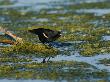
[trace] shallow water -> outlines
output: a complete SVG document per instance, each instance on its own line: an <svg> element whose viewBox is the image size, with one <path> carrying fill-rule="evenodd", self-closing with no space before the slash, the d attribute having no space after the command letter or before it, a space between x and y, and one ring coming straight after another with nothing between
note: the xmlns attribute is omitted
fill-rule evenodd
<svg viewBox="0 0 110 82"><path fill-rule="evenodd" d="M59 22L59 20L63 21L67 21L66 23L70 22L68 21L70 18L71 20L71 16L69 18L67 16L63 17L62 15L63 15L69 12L72 14L79 15L83 15L89 13L89 14L93 13L95 17L96 16L104 16L106 14L110 14L110 10L109 8L101 9L98 8L94 9L85 9L87 8L81 9L83 8L77 9L65 9L65 6L74 5L78 4L79 5L83 3L92 3L105 2L109 0L68 0L61 0L63 1L55 0L10 0L15 3L7 5L0 5L0 9L4 9L2 10L7 11L9 10L7 9L14 9L21 12L21 13L25 15L26 12L30 12L34 11L35 15L32 16L32 17L25 19L20 19L22 20L16 19L16 21L13 20L13 22L11 20L11 16L7 17L5 15L7 14L9 14L5 12L5 14L4 16L1 16L0 18L1 22L0 23L6 24L8 25L9 23L13 25L12 23L15 22L19 24L17 24L17 28L20 24L18 23L29 23L31 27L32 26L35 25L40 24L44 26L46 25L45 22L49 24L54 23L56 23L52 25L57 26L56 21L52 20L52 18L50 17L44 17L38 18L34 16L39 15L38 13L44 13L51 15L57 15L61 14L61 16L57 17L53 17L53 19L57 18ZM82 56L77 52L79 51L74 48L74 44L79 44L84 42L85 43L86 41L68 41L64 42L57 42L52 44L52 45L60 50L60 51L65 52L65 51L69 52L68 56L61 53L57 56L53 58L49 59L52 61L63 61L61 60L72 61L83 62L87 63L91 65L97 70L107 70L105 71L110 72L110 66L105 66L104 64L100 64L99 60L101 60L105 58L110 59L110 54L98 54L94 56L88 57ZM88 82L96 82L101 80L109 82L110 78L108 75L107 80L104 80L107 78L96 78L92 77L88 78L73 78L72 81L77 82L87 81ZM41 82L55 82L55 78L54 80L48 80L48 78L39 79L35 80L31 80L33 78L28 78L29 80L22 80L22 77L21 80L12 80L11 81L12 82L32 82L36 81ZM97 26L99 25L102 26L102 25L109 26L108 23L110 22L107 22L107 25L105 25L103 21L106 21L101 19L97 19L97 20L91 20L87 22L91 22L92 21L92 25L93 24ZM107 41L109 41L110 40L110 36L109 35L105 36L107 35L103 36L102 35L102 40ZM31 62L42 62L42 58L33 58L33 61ZM68 80L65 80L60 77L60 82L68 82ZM77 21L80 21L80 17L76 16L76 20L75 18L72 18ZM10 81L10 80L7 80L7 78L5 79L0 81L5 82L10 82ZM0 46L10 46L12 45L4 44L0 44ZM66 31L61 33L68 34L68 32ZM21 25L21 27L26 27L22 25ZM71 23L73 21L70 20ZM45 10L46 8L47 10L47 11ZM83 20L82 18L81 22ZM1 33L0 33L1 35L3 34ZM30 24L33 23L32 25ZM34 24L35 22L36 24ZM27 25L29 24L25 24ZM82 25L81 27L83 27ZM80 30L79 28L78 30ZM27 63L29 63L28 61ZM67 78L69 78L68 76ZM8 79L10 79L9 77ZM48 10L49 9L51 10ZM42 12L41 11L42 9ZM72 16L73 17L75 16Z"/></svg>
<svg viewBox="0 0 110 82"><path fill-rule="evenodd" d="M43 80L10 80L4 79L6 80L0 80L0 82L37 82L35 81L40 82L53 82L55 81Z"/></svg>
<svg viewBox="0 0 110 82"><path fill-rule="evenodd" d="M110 40L110 36L108 35L109 36L106 35L101 38L104 38L102 39L106 41Z"/></svg>
<svg viewBox="0 0 110 82"><path fill-rule="evenodd" d="M96 17L97 16L102 16L106 14L109 14L110 13L110 9L99 9L95 8L97 9L84 9L76 10L77 13L94 13Z"/></svg>
<svg viewBox="0 0 110 82"><path fill-rule="evenodd" d="M55 61L66 60L71 60L75 61L84 62L88 63L92 65L97 69L102 70L106 70L110 72L110 68L109 70L110 66L106 66L102 64L99 64L99 60L107 58L105 59L109 59L110 57L110 55L108 54L101 54L96 56L88 57L84 57L79 54L80 53L74 53L74 52L70 55L72 56L62 56L60 55L56 57L53 59L51 59ZM74 55L73 56L73 54L74 54Z"/></svg>
<svg viewBox="0 0 110 82"><path fill-rule="evenodd" d="M0 43L0 46L8 47L13 45L7 44Z"/></svg>
<svg viewBox="0 0 110 82"><path fill-rule="evenodd" d="M0 80L2 82L37 82L35 81L40 82L54 82L56 81L44 80ZM97 80L95 78L94 80L88 79L89 80L84 79L80 80L81 79L78 80L76 79L72 81L76 82L80 82L84 81L91 82L97 82ZM59 82L69 82L64 80L62 81ZM101 80L100 78L99 81ZM105 81L107 80L102 80Z"/></svg>

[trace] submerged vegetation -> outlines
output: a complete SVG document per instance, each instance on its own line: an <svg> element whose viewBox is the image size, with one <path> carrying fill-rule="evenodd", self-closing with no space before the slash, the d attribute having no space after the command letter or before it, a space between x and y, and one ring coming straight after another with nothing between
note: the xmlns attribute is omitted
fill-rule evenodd
<svg viewBox="0 0 110 82"><path fill-rule="evenodd" d="M30 78L35 79L42 79L57 80L70 80L74 78L72 77L76 78L78 77L80 78L93 77L97 77L102 78L107 77L108 73L105 71L103 71L91 72L91 69L95 70L94 67L93 67L90 65L86 63L79 62L75 62L71 61L70 62L64 61L60 62L56 62L48 63L45 64L33 62L29 64L23 64L7 65L1 65L0 68L0 74L1 78L14 78L19 79L21 78L26 79ZM50 76L47 76L48 75ZM63 79L60 79L61 78Z"/></svg>
<svg viewBox="0 0 110 82"><path fill-rule="evenodd" d="M110 59L104 58L106 59L99 60L100 63L105 65L110 66Z"/></svg>
<svg viewBox="0 0 110 82"><path fill-rule="evenodd" d="M87 81L89 80L86 79L94 79L98 82L102 81L103 82L110 78L110 75L108 71L103 69L99 69L95 66L88 63L89 62L85 63L86 61L82 62L76 61L70 61L68 58L67 61L55 61L54 58L60 55L61 56L65 56L76 55L75 51L76 52L82 57L92 57L96 56L100 54L110 54L110 39L104 39L105 36L110 36L110 13L97 16L96 13L78 13L74 11L85 8L89 9L93 8L95 9L99 9L110 8L109 2L110 1L89 3L83 2L78 5L73 3L74 0L69 0L71 1L67 4L62 1L62 3L53 3L52 8L48 8L46 9L44 8L37 11L26 5L26 6L21 7L17 6L11 7L4 7L0 9L0 26L1 26L8 29L7 30L11 31L18 36L22 38L24 43L15 45L5 46L0 46L0 79L6 79L4 78L13 79L42 79L59 81L63 80L72 81L76 78L77 79L81 79L83 80L78 82ZM52 47L50 47L46 45L41 44L37 36L28 32L28 30L34 29L37 28L49 28L47 29L57 30L62 32L62 36L56 41L56 45L55 42ZM10 2L10 0L5 1L1 0L3 1L0 1L0 6L3 5L9 6L10 5L15 5L16 1L14 2ZM101 59L103 60L99 60L100 64L109 65L110 59ZM44 64L38 61L46 58L49 58L51 57L52 59ZM0 37L0 41L1 41L7 38L0 36ZM94 80L93 81L90 82L94 82Z"/></svg>
<svg viewBox="0 0 110 82"><path fill-rule="evenodd" d="M5 55L9 56L7 55L11 56L14 55L12 56L17 55L24 55L22 56L26 55L25 56L31 55L29 56L33 55L34 56L43 58L44 56L44 58L50 56L50 57L54 56L58 54L58 50L54 48L50 48L47 46L46 48L46 45L38 44L34 44L26 42L26 43L19 44L8 47L3 47L1 50L1 54L3 54L3 57Z"/></svg>

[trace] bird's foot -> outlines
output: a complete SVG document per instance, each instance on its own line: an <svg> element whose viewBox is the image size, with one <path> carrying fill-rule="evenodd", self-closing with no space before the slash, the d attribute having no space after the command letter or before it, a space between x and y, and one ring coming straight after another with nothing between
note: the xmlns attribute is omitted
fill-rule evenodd
<svg viewBox="0 0 110 82"><path fill-rule="evenodd" d="M46 59L45 57L41 63L46 63L46 62L45 58Z"/></svg>
<svg viewBox="0 0 110 82"><path fill-rule="evenodd" d="M45 57L41 63L48 63L50 59L50 56L46 62L46 58Z"/></svg>

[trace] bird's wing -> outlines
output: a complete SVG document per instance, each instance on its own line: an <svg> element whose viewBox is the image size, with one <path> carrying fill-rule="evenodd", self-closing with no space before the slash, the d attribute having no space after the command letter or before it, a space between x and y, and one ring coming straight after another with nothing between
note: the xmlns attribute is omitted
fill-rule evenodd
<svg viewBox="0 0 110 82"><path fill-rule="evenodd" d="M56 36L58 33L57 31L49 30L51 29L46 29L43 33L44 37L49 38Z"/></svg>
<svg viewBox="0 0 110 82"><path fill-rule="evenodd" d="M43 35L45 38L49 38L44 32Z"/></svg>

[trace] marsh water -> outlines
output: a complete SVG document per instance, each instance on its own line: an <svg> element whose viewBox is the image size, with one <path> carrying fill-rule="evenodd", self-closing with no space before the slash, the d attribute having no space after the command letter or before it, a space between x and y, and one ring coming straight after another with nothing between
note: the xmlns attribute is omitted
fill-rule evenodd
<svg viewBox="0 0 110 82"><path fill-rule="evenodd" d="M18 58L24 58L27 60L20 60L22 61L18 62L20 59L16 62L16 60L10 60L8 61L2 60L2 54L1 56L0 67L1 65L0 72L0 81L5 82L59 82L110 82L110 42L109 44L110 38L110 1L108 0L0 0L0 25L10 30L27 41L31 42L35 44L41 44L38 39L38 37L30 34L29 35L23 30L26 30L34 27L35 28L41 27L53 29L59 28L62 32L62 37L58 40L57 41L52 43L53 47L54 47L60 51L56 56L50 58L50 61L48 65L43 64L39 65L43 58L36 57L34 56L28 57L27 54L26 54L22 56L17 55ZM1 47L9 47L13 45L5 44L0 44ZM59 63L54 63L54 62L58 62ZM57 64L59 65L54 65Z"/></svg>

